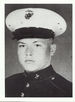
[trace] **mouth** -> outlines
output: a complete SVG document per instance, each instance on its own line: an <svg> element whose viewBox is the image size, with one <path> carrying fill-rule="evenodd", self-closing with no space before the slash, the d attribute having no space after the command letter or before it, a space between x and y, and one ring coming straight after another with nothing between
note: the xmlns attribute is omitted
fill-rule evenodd
<svg viewBox="0 0 75 102"><path fill-rule="evenodd" d="M35 61L33 60L28 59L24 61L27 63L31 63Z"/></svg>

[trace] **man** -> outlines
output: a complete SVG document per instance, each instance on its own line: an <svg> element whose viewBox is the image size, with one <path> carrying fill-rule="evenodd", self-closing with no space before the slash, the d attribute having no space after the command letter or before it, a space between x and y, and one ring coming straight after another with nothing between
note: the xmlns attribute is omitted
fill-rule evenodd
<svg viewBox="0 0 75 102"><path fill-rule="evenodd" d="M54 37L55 37L64 33L67 27L66 21L58 14L53 11L45 9L39 8L25 8L23 9L19 9L12 12L7 16L6 21L6 25L8 29L12 32L14 37L13 39L16 39L18 44L18 48L17 52L18 54L18 58L20 63L24 69L24 73L20 73L9 77L6 79L5 86L5 96L8 97L72 97L72 83L65 79L61 76L55 72L51 64L51 59L54 54L56 50L56 46L54 43Z"/></svg>

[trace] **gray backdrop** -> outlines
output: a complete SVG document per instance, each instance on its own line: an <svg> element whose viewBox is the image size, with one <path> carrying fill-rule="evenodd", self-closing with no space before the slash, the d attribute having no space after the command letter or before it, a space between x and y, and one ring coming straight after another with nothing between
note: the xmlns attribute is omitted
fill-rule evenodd
<svg viewBox="0 0 75 102"><path fill-rule="evenodd" d="M57 49L55 55L52 59L52 64L56 72L57 72L64 77L69 80L72 81L72 5L70 4L6 4L5 7L5 18L11 11L21 8L36 7L37 7L50 9L55 11L61 15L62 16L63 16L67 23L67 28L66 32L62 35L58 37L55 38L55 42L57 45ZM17 56L17 44L15 40L12 40L12 35L6 27L5 25L5 77L8 77L14 74L19 73L24 71L20 64L19 64Z"/></svg>

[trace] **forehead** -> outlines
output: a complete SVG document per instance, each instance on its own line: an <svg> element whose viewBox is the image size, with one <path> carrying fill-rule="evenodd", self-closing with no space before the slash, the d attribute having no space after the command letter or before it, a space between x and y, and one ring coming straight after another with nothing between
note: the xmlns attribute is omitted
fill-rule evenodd
<svg viewBox="0 0 75 102"><path fill-rule="evenodd" d="M51 39L47 39L35 38L26 38L18 40L18 43L35 43L39 42L45 44L50 43Z"/></svg>

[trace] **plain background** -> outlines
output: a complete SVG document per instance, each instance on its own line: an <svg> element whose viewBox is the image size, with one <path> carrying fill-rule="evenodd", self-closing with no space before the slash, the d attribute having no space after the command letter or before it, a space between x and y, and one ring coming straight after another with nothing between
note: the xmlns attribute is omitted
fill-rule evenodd
<svg viewBox="0 0 75 102"><path fill-rule="evenodd" d="M66 32L62 35L58 37L55 38L55 42L57 46L57 49L55 54L53 58L52 59L52 65L55 71L67 79L71 81L72 81L72 5L70 4L6 4L5 7L5 18L11 11L22 8L35 7L46 8L54 11L58 13L66 20L67 24L67 28ZM8 30L6 26L5 27L5 77L8 77L14 74L19 73L24 71L20 64L19 64L17 56L17 44L15 40L12 40L12 33Z"/></svg>

